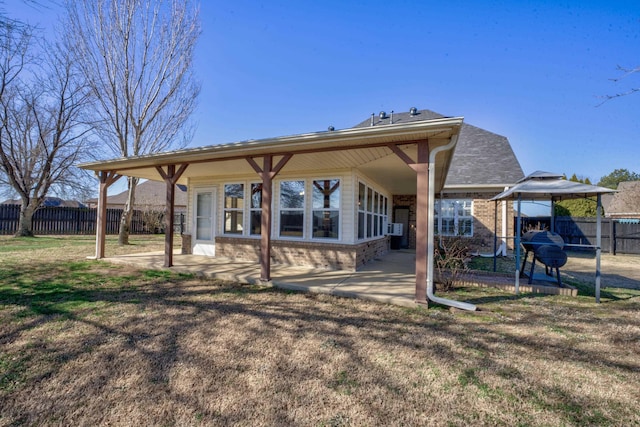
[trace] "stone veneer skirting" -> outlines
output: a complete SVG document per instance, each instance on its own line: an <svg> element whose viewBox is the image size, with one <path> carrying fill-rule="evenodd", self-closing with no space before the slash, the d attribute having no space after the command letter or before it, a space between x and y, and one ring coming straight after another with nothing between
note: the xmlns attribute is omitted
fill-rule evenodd
<svg viewBox="0 0 640 427"><path fill-rule="evenodd" d="M352 245L323 242L307 242L271 240L271 262L281 264L352 271L372 260L386 254L389 250L390 239L386 236L379 239ZM234 260L251 261L259 262L260 244L259 239L218 236L216 240L216 255Z"/></svg>

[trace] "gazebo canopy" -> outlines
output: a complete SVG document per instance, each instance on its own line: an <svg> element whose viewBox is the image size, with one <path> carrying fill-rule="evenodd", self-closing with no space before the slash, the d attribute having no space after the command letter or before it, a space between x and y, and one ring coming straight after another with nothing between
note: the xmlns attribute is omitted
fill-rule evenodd
<svg viewBox="0 0 640 427"><path fill-rule="evenodd" d="M514 186L495 196L492 200L516 199L519 197L524 200L551 200L556 201L566 199L571 199L595 196L606 193L612 193L616 191L608 188L575 182L564 179L562 175L549 172L540 171L536 171L517 182Z"/></svg>
<svg viewBox="0 0 640 427"><path fill-rule="evenodd" d="M495 201L508 199L517 200L517 231L515 237L516 267L515 288L519 294L520 233L521 215L520 204L521 200L549 200L553 202L565 199L572 199L595 196L597 197L597 220L596 243L593 247L596 251L596 279L595 284L596 302L600 302L600 280L601 234L601 194L616 192L612 189L565 180L562 175L549 172L536 171L517 182L514 186L490 199ZM552 213L552 228L553 232L553 211Z"/></svg>

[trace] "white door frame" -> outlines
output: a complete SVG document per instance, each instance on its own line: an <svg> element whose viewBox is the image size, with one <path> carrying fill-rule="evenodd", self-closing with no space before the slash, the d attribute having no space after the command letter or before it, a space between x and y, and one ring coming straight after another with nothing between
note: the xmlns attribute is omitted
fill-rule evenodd
<svg viewBox="0 0 640 427"><path fill-rule="evenodd" d="M217 191L216 187L195 187L192 202L193 209L192 222L193 237L192 246L192 253L196 255L200 255L215 256L215 241L217 226ZM197 235L198 231L197 225L198 211L198 194L211 193L211 215L210 219L211 223L211 239L198 239Z"/></svg>

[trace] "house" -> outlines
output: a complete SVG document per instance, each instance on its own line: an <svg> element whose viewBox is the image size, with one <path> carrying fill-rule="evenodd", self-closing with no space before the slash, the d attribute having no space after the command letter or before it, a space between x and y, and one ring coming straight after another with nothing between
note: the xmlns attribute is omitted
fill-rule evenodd
<svg viewBox="0 0 640 427"><path fill-rule="evenodd" d="M78 201L72 200L67 200L57 197L45 197L45 198L41 205L43 207L59 207L82 208L88 207L82 203ZM22 199L10 199L0 203L0 204L7 205L22 205Z"/></svg>
<svg viewBox="0 0 640 427"><path fill-rule="evenodd" d="M166 187L163 182L151 180L147 180L137 185L135 193L135 200L134 209L142 211L160 212L164 211L166 204L165 195L166 197ZM177 213L186 213L187 209L187 192L185 186L180 185L176 187L175 198L175 207L174 211ZM128 197L128 189L115 195L107 196L107 209L123 209ZM90 208L96 208L98 203L98 198L88 199L87 203Z"/></svg>
<svg viewBox="0 0 640 427"><path fill-rule="evenodd" d="M496 203L487 201L522 177L523 173L506 138L464 123L462 117L445 117L430 111L413 109L406 113L374 116L352 128L202 147L144 156L83 164L83 168L95 171L100 179L98 224L106 211L106 189L122 175L164 181L167 207L175 204L175 183L187 185L187 231L183 236L183 249L190 253L260 262L262 280L270 280L271 262L352 270L390 251L391 244L390 227L401 239L400 245L416 249L416 302L426 303L429 250L436 235L461 235L473 245L489 245L494 224L500 223L505 234L512 216L505 203L498 212ZM173 234L166 233L165 266L173 264ZM104 258L104 233L100 224L95 257ZM171 229L173 215L167 215L167 228Z"/></svg>
<svg viewBox="0 0 640 427"><path fill-rule="evenodd" d="M491 198L524 177L522 169L506 137L491 132L466 123L463 123L444 187L435 203L435 232L441 236L463 236L473 251L486 251L493 246L495 209L494 202L488 202ZM415 249L416 194L394 194L393 199L392 222L404 224L400 247ZM397 125L405 123L443 118L441 114L428 110L418 110L413 108L408 112L373 115L355 126L359 128L392 124ZM514 230L506 203L501 206L498 228L500 236L506 236L509 230ZM501 221L505 216L508 221Z"/></svg>
<svg viewBox="0 0 640 427"><path fill-rule="evenodd" d="M614 219L640 219L640 181L627 181L618 183L617 192L613 194L612 198L608 205L605 208L605 216Z"/></svg>

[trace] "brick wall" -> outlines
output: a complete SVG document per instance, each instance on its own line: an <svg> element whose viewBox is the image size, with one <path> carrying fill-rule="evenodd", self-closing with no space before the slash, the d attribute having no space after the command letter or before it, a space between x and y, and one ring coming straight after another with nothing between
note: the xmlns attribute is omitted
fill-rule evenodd
<svg viewBox="0 0 640 427"><path fill-rule="evenodd" d="M386 235L385 237L372 241L361 243L355 246L356 256L356 269L374 259L381 257L389 251L390 247L390 238Z"/></svg>
<svg viewBox="0 0 640 427"><path fill-rule="evenodd" d="M386 253L389 249L389 237L385 237L376 240L355 245L349 245L320 242L307 242L271 240L271 259L272 263L330 269L355 271L358 267ZM260 239L254 239L220 236L216 238L216 255L236 260L251 261L258 262L260 254Z"/></svg>
<svg viewBox="0 0 640 427"><path fill-rule="evenodd" d="M416 222L416 195L393 195L393 208L400 207L408 207L409 209L408 246L411 249L415 249L416 245L416 228L415 230ZM397 222L395 217L391 217L393 222Z"/></svg>
<svg viewBox="0 0 640 427"><path fill-rule="evenodd" d="M181 254L192 254L192 238L191 234L187 233L183 233L181 236Z"/></svg>

